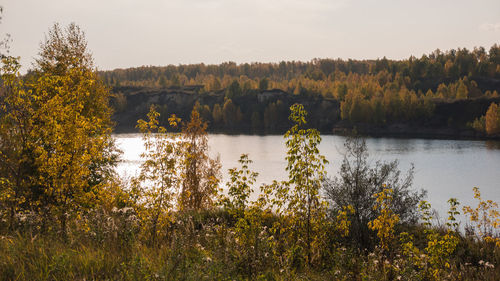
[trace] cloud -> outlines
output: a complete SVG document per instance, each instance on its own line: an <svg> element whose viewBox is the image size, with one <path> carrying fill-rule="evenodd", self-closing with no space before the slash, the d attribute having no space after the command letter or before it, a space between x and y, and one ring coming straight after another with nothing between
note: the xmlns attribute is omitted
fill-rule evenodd
<svg viewBox="0 0 500 281"><path fill-rule="evenodd" d="M481 30L486 31L500 31L500 23L485 23L480 26L480 28Z"/></svg>

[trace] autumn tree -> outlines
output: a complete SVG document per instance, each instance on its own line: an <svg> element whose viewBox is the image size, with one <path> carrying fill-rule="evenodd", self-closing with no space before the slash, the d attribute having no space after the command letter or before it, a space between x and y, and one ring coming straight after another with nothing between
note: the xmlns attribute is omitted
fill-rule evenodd
<svg viewBox="0 0 500 281"><path fill-rule="evenodd" d="M193 107L196 111L198 111L201 118L207 122L209 122L209 120L212 120L212 113L210 109L209 105L201 105L198 100L195 104Z"/></svg>
<svg viewBox="0 0 500 281"><path fill-rule="evenodd" d="M242 120L243 116L243 115L240 109L237 105L235 105L231 99L227 99L224 104L223 109L222 107L222 112L224 123L228 128L233 129L234 129L237 124Z"/></svg>
<svg viewBox="0 0 500 281"><path fill-rule="evenodd" d="M320 193L321 183L325 177L326 173L324 167L328 162L323 155L320 154L318 147L321 141L320 133L315 129L305 129L307 113L301 104L295 104L290 107L291 113L289 118L294 124L291 129L285 133L286 145L288 150L286 158L287 162L286 170L289 172L289 179L287 185L291 186L288 208L290 212L294 217L294 224L298 231L299 236L305 237L304 245L307 255L307 263L312 264L312 247L318 243L317 239L321 231L321 227L324 222L326 211L326 202L322 200Z"/></svg>
<svg viewBox="0 0 500 281"><path fill-rule="evenodd" d="M220 204L233 215L241 217L248 206L249 197L253 191L252 185L255 183L258 173L249 170L249 165L253 162L249 158L248 154L242 154L238 161L241 165L241 169L233 168L229 169L230 180L226 183L227 189L227 195L221 195Z"/></svg>
<svg viewBox="0 0 500 281"><path fill-rule="evenodd" d="M108 176L113 173L117 157L116 149L111 134L113 124L111 120L112 111L109 105L110 91L104 84L98 75L94 65L92 56L88 49L85 34L76 23L71 23L64 30L57 22L49 31L45 39L40 45L39 55L35 62L35 73L34 77L45 76L58 77L56 76L68 75L72 90L81 85L80 91L75 98L81 104L74 110L78 110L80 114L90 122L94 122L95 129L90 136L96 141L100 138L103 144L101 152L92 156L91 165L91 172L92 178L88 179L95 185L101 182Z"/></svg>
<svg viewBox="0 0 500 281"><path fill-rule="evenodd" d="M221 106L219 104L215 104L213 107L212 113L212 117L214 122L214 125L217 126L221 125L223 122L223 115Z"/></svg>
<svg viewBox="0 0 500 281"><path fill-rule="evenodd" d="M240 168L232 168L228 170L229 178L226 184L227 194L220 194L219 199L219 203L232 217L235 222L234 226L231 226L231 233L234 233L236 248L235 258L249 278L254 278L267 266L273 261L270 255L270 244L271 239L266 239L268 234L268 226L264 223L273 217L272 211L262 197L254 201L250 201L250 196L254 191L253 186L257 179L258 173L251 171L250 166L252 163L247 154L242 154L239 160Z"/></svg>
<svg viewBox="0 0 500 281"><path fill-rule="evenodd" d="M178 189L181 182L181 178L177 170L180 164L180 144L176 139L177 135L168 133L165 127L159 125L158 119L160 115L152 105L148 114L148 120L139 120L137 126L143 134L143 140L145 151L141 154L141 158L145 161L141 164L139 176L132 178L132 187L135 193L140 199L137 205L141 207L138 211L141 220L144 224L144 229L153 243L157 241L159 235L164 235L163 231L165 226L172 222L172 214L174 210L175 200ZM176 127L180 120L174 116L170 116L169 122L172 127Z"/></svg>
<svg viewBox="0 0 500 281"><path fill-rule="evenodd" d="M500 134L500 108L496 103L492 103L488 109L485 116L485 129L487 134L492 135Z"/></svg>
<svg viewBox="0 0 500 281"><path fill-rule="evenodd" d="M285 134L287 153L286 157L288 176L288 180L281 183L276 182L271 185L263 187L263 194L272 194L270 201L277 214L284 217L285 226L278 226L281 230L277 232L290 234L288 247L292 250L302 249L306 261L310 266L317 256L317 252L321 246L322 228L325 222L327 205L320 195L320 190L322 182L325 177L325 166L328 162L319 152L318 147L321 141L320 133L315 129L305 129L307 113L301 104L295 104L290 107L291 113L289 118L294 124Z"/></svg>
<svg viewBox="0 0 500 281"><path fill-rule="evenodd" d="M456 98L459 99L467 99L469 95L469 91L467 87L462 79L460 79L457 86L456 94Z"/></svg>
<svg viewBox="0 0 500 281"><path fill-rule="evenodd" d="M182 130L181 164L182 174L182 189L179 198L179 208L185 210L196 210L205 209L213 205L213 199L216 195L217 191L217 186L220 180L220 164L219 159L213 159L208 156L208 134L206 133L207 123L202 120L197 110L193 108L190 121L184 124Z"/></svg>
<svg viewBox="0 0 500 281"><path fill-rule="evenodd" d="M491 103L485 115L482 116L476 119L472 122L468 124L471 127L477 131L491 135L495 135L500 133L500 107L495 103Z"/></svg>
<svg viewBox="0 0 500 281"><path fill-rule="evenodd" d="M35 168L32 145L34 141L32 137L34 128L33 120L34 110L30 93L25 87L22 79L19 74L20 65L16 58L6 56L2 58L1 80L2 80L0 99L0 183L0 214L3 220L7 222L10 228L14 227L16 215L25 210L30 209L31 200L25 200L31 195L32 179L30 175Z"/></svg>
<svg viewBox="0 0 500 281"><path fill-rule="evenodd" d="M69 24L65 30L59 24L55 23L49 31L44 40L40 45L39 57L35 61L35 66L40 72L56 74L60 75L65 74L68 69L81 69L92 70L93 66L93 59L87 48L87 43L84 32L74 23Z"/></svg>
<svg viewBox="0 0 500 281"><path fill-rule="evenodd" d="M65 234L68 219L95 205L95 199L112 175L116 157L116 151L111 134L111 111L108 105L109 91L92 67L92 59L86 48L84 33L73 23L64 31L56 24L40 47L40 55L36 62L36 68L24 84L20 84L16 72L18 68L12 60L7 62L6 80L10 81L9 92L10 98L3 100L3 109L7 112L5 122L10 125L2 128L2 135L10 135L4 139L23 139L18 150L24 156L20 158L7 156L16 163L14 167L26 167L26 163L30 163L28 169L19 169L17 182L28 183L22 198L29 209L43 215L43 226L47 226L48 221L54 218L60 223L61 229ZM10 118L16 115L14 123Z"/></svg>

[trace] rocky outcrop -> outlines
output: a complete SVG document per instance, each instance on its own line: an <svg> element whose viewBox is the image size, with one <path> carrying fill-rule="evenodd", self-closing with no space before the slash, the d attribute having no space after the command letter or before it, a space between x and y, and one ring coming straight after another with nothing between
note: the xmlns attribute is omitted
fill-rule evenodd
<svg viewBox="0 0 500 281"><path fill-rule="evenodd" d="M340 104L337 100L325 98L319 95L293 95L278 89L255 91L233 98L234 103L240 108L243 118L237 128L226 127L222 124L213 124L211 119L211 111L208 117L210 124L208 130L213 132L232 133L283 133L290 125L287 108L294 103L302 103L309 113L308 120L309 125L318 129L323 133L345 134L354 130L362 134L376 136L414 137L435 138L465 138L469 139L490 138L469 128L466 124L483 115L492 102L500 103L500 98L459 100L452 102L437 102L433 115L427 120L421 120L405 123L395 123L383 125L365 124L353 124L344 120L340 120ZM158 110L163 116L164 124L170 114L174 113L183 119L188 118L191 111L196 102L207 106L212 111L215 104L219 104L222 108L225 101L225 91L199 93L199 89L195 87L187 88L175 88L161 89L138 87L118 87L113 89L114 95L112 103L116 109L113 118L116 124L115 131L119 133L128 132L136 132L135 126L138 119L144 119L151 105L155 104ZM278 114L276 124L271 127L265 127L263 123L260 128L253 127L251 117L254 111L263 119L264 113L271 103L279 103L282 109Z"/></svg>

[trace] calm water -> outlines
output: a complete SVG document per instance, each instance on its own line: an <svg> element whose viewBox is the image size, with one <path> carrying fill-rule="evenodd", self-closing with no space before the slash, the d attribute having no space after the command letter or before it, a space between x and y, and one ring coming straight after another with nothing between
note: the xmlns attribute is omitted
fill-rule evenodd
<svg viewBox="0 0 500 281"><path fill-rule="evenodd" d="M368 138L367 142L371 164L378 160L392 161L396 159L400 161L400 170L407 171L412 162L415 166L414 188L425 189L429 192L427 199L444 219L447 209L447 200L452 197L458 198L462 205L477 205L473 198L472 188L476 186L480 188L483 197L500 203L500 142L448 140L399 139L384 138ZM259 173L258 184L253 189L258 190L259 183L271 183L273 179L284 180L287 176L285 169L285 148L283 136L258 136L213 134L209 136L210 154L214 156L218 154L222 162L223 182L227 180L227 169L238 166L239 156L243 153L248 153L250 158L254 161L251 169ZM140 154L143 150L141 136L137 134L121 134L115 136L118 145L123 151L123 160L118 167L118 171L121 175L134 176L141 162ZM327 167L328 175L332 177L337 174L343 158L345 136L324 136L320 148L321 153L326 156L330 163Z"/></svg>

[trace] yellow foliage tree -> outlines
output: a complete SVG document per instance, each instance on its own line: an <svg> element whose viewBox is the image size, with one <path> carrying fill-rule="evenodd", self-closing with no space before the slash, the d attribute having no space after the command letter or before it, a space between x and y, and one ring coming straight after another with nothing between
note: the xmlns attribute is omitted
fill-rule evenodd
<svg viewBox="0 0 500 281"><path fill-rule="evenodd" d="M182 131L182 150L181 148L182 166L182 189L179 199L179 205L180 209L189 210L196 210L205 209L213 205L213 200L217 193L217 186L220 180L220 163L219 159L213 159L208 156L208 134L206 133L207 123L202 120L197 110L193 108L190 121L184 124Z"/></svg>
<svg viewBox="0 0 500 281"><path fill-rule="evenodd" d="M478 200L478 205L475 209L469 206L464 206L463 210L464 214L468 215L470 221L475 228L474 230L476 231L478 236L487 242L493 243L498 247L500 247L500 237L498 237L500 230L500 212L498 208L498 203L491 200L483 200L480 192L479 188L475 187L473 188L474 194L474 198Z"/></svg>
<svg viewBox="0 0 500 281"><path fill-rule="evenodd" d="M487 134L491 135L500 134L500 108L496 103L492 103L488 109L485 116L485 129Z"/></svg>
<svg viewBox="0 0 500 281"><path fill-rule="evenodd" d="M321 198L320 193L321 184L325 177L325 171L324 167L328 162L318 149L321 139L319 132L314 129L304 129L307 113L302 104L295 104L290 107L291 112L289 119L296 124L286 132L285 136L288 150L286 158L289 180L281 183L276 182L268 186L264 186L262 192L268 197L273 209L284 220L274 226L276 232L285 237L282 242L288 243L289 260L297 266L298 260L304 259L310 265L314 263L323 242L323 230L326 223L326 212L328 204Z"/></svg>
<svg viewBox="0 0 500 281"><path fill-rule="evenodd" d="M31 93L26 90L23 82L18 72L20 67L17 59L12 57L4 57L2 60L2 85L0 97L0 177L2 180L0 186L0 214L8 224L10 228L14 227L16 217L24 209L29 209L30 201L27 201L31 184L31 179L29 175L34 168L31 145L32 141L30 138L34 126L32 117L34 113L34 109L32 105Z"/></svg>
<svg viewBox="0 0 500 281"><path fill-rule="evenodd" d="M140 155L144 160L141 166L139 175L132 179L132 186L139 199L136 206L141 207L137 211L140 219L143 224L142 230L147 234L153 243L157 242L158 237L164 235L165 226L171 223L175 201L175 197L178 191L178 187L181 180L177 169L179 165L179 156L180 158L178 135L168 133L165 127L159 125L158 119L160 114L152 106L148 115L148 121L143 120L139 120L137 126L143 134L143 139L145 152ZM171 126L176 126L180 120L173 115L169 120Z"/></svg>
<svg viewBox="0 0 500 281"><path fill-rule="evenodd" d="M391 209L392 196L393 190L389 188L385 188L382 192L375 194L376 203L373 210L379 210L380 215L372 221L368 222L368 227L372 230L377 231L377 235L380 240L380 245L384 251L389 251L389 248L394 238L395 225L399 222L399 216L395 214Z"/></svg>
<svg viewBox="0 0 500 281"><path fill-rule="evenodd" d="M11 168L2 165L2 177L7 177L14 191L14 197L20 200L15 208L32 211L42 215L42 228L45 228L50 220L56 219L65 234L68 219L92 207L96 202L95 198L113 174L113 169L117 154L111 134L111 111L108 105L109 91L92 67L92 59L86 48L84 33L73 23L65 32L56 24L51 31L45 42L41 44L40 56L36 63L36 68L23 83L17 73L19 66L14 58L6 58L2 77L5 82L3 90L6 94L2 102L3 111L1 132L2 138L1 153ZM14 147L8 147L15 139L19 140ZM15 213L11 207L11 218ZM17 170L11 175L12 168Z"/></svg>

